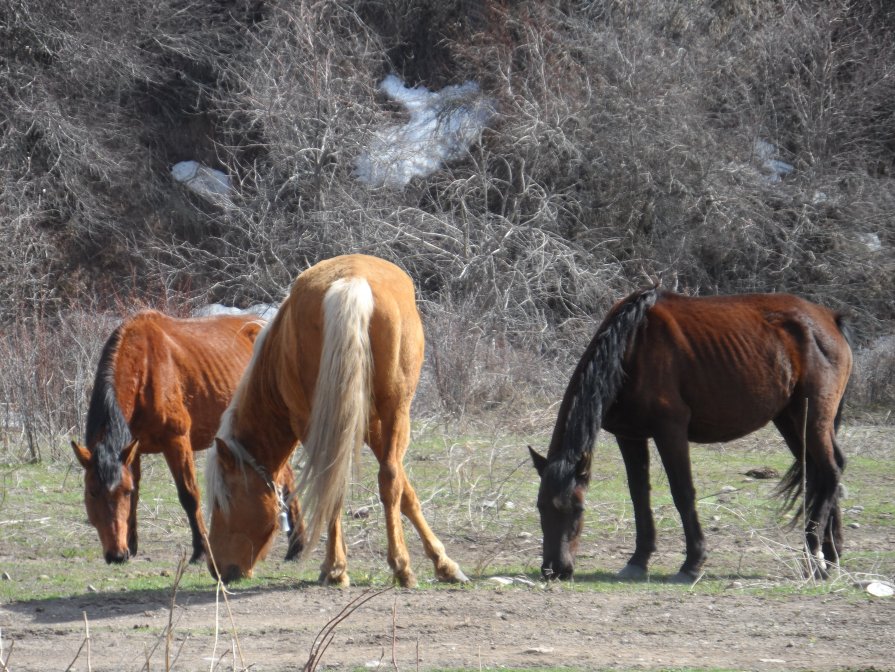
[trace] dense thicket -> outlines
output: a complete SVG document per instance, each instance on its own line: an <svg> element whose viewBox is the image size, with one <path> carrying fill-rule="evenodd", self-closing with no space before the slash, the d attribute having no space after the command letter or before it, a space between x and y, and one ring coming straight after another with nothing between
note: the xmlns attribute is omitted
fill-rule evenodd
<svg viewBox="0 0 895 672"><path fill-rule="evenodd" d="M601 314L614 299L658 275L669 285L693 292L791 291L850 312L865 343L892 331L895 228L895 10L884 0L798 0L509 1L433 0L166 0L148 3L106 0L0 0L0 324L77 309L106 310L139 303L183 305L215 300L238 305L279 298L295 274L317 259L357 250L393 259L413 273L430 323L437 326L441 344L429 339L448 400L472 349L486 360L510 351L523 369L531 357L580 351ZM377 85L389 72L433 89L473 79L496 104L498 116L466 156L402 189L371 188L356 180L352 167L378 129L404 120L400 110L377 93ZM189 158L226 172L235 184L231 198L212 202L190 192L170 178L171 164ZM773 172L773 159L791 165L791 173Z"/></svg>

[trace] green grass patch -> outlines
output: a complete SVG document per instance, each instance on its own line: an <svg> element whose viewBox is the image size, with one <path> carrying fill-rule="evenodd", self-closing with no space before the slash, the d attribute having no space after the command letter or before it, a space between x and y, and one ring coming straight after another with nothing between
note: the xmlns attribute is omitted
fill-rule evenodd
<svg viewBox="0 0 895 672"><path fill-rule="evenodd" d="M770 429L725 446L692 446L692 457L699 512L710 553L703 578L693 587L666 585L663 581L678 570L684 545L680 524L658 456L652 451L653 506L659 537L648 583L628 583L614 578L634 548L633 517L620 452L605 432L596 448L586 521L574 581L559 589L577 591L695 591L713 594L734 591L780 594L855 591L853 576L895 576L895 550L884 541L895 536L893 505L895 459L890 448L893 430L875 427L860 433L860 453L850 458L845 478L848 495L843 501L846 547L841 576L818 584L800 575L801 531L789 527L773 494L778 479L760 480L744 475L751 468L770 467L783 474L792 460L781 439ZM80 466L66 462L0 467L0 571L9 578L0 582L0 600L4 603L67 597L88 593L170 590L180 556L190 551L190 535L169 471L160 455L145 457L139 516L140 553L126 565L106 566L96 532L85 519ZM417 428L404 463L429 523L480 590L531 589L527 583L539 584L541 532L534 506L539 480L529 461L526 445L545 446L546 436L506 436L477 433L459 434L444 428ZM366 450L350 490L345 522L350 574L355 585L375 587L390 585L385 528L379 501L375 459ZM316 582L321 549L299 564L283 562L284 540L277 539L267 560L257 565L254 577L233 587L235 591ZM432 568L408 522L404 523L413 564L423 590L436 588ZM181 581L182 590L213 590L215 585L203 563L188 567ZM503 589L492 577L520 577L524 581Z"/></svg>

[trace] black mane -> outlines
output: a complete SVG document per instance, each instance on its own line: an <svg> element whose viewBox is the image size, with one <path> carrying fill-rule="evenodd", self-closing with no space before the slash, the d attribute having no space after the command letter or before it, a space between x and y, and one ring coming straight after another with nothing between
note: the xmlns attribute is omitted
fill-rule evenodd
<svg viewBox="0 0 895 672"><path fill-rule="evenodd" d="M87 414L85 439L88 447L92 454L92 459L99 480L105 487L114 488L120 480L120 453L132 439L128 425L118 401L115 389L114 378L115 357L121 336L122 326L119 326L111 335L104 346L98 366Z"/></svg>
<svg viewBox="0 0 895 672"><path fill-rule="evenodd" d="M633 337L646 318L647 311L656 303L660 293L658 286L634 292L621 302L606 318L585 351L571 379L562 403L548 454L549 465L545 477L553 481L554 491L561 492L568 486L574 470L583 457L591 453L603 420L621 388L624 376L622 360Z"/></svg>

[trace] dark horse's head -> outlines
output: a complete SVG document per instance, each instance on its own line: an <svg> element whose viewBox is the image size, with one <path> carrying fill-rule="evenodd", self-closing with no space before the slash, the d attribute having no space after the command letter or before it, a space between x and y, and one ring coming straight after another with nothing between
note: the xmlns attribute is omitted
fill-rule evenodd
<svg viewBox="0 0 895 672"><path fill-rule="evenodd" d="M583 525L586 492L589 485L591 453L586 451L575 464L568 462L561 457L550 461L529 447L531 457L541 479L537 502L543 536L542 574L547 579L570 579L574 569L574 562Z"/></svg>
<svg viewBox="0 0 895 672"><path fill-rule="evenodd" d="M131 497L135 487L131 466L138 453L138 443L133 439L120 453L97 449L91 450L73 441L71 443L75 456L84 469L84 501L89 521L97 530L103 549L106 563L124 563L136 550L130 528Z"/></svg>
<svg viewBox="0 0 895 672"><path fill-rule="evenodd" d="M86 422L86 446L71 442L75 457L84 469L84 501L89 520L97 530L107 563L122 563L137 552L136 530L132 529L134 509L131 501L138 479L134 477L133 468L138 468L138 443L132 436L117 397L114 379L116 356L123 328L119 326L106 342L101 355L89 404Z"/></svg>

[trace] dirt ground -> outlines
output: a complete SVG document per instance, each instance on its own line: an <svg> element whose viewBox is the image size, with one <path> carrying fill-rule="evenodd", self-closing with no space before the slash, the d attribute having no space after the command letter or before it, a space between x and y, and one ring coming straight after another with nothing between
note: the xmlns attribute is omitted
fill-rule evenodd
<svg viewBox="0 0 895 672"><path fill-rule="evenodd" d="M697 594L685 588L598 592L570 587L514 584L498 588L490 578L464 589L391 590L374 596L339 624L322 660L323 667L401 669L570 666L586 669L655 669L687 667L750 670L786 670L895 669L892 644L895 602L856 595L751 596L734 587L716 595ZM95 595L0 607L0 619L9 671L65 670L77 655L74 670L126 670L165 669L165 640L161 637L170 617L170 593ZM339 590L306 585L280 589L242 590L228 599L242 657L235 669L270 670L301 670L317 633L352 600L366 594L362 588ZM216 603L214 591L178 593L170 657L176 670L216 669L234 669L230 618L223 602ZM85 613L90 635L89 663L86 645L78 652L85 638Z"/></svg>

